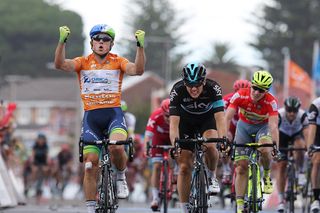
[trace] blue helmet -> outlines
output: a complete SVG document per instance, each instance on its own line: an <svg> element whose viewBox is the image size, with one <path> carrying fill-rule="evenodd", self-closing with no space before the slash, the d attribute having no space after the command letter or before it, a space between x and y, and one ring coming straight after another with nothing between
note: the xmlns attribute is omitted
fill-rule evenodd
<svg viewBox="0 0 320 213"><path fill-rule="evenodd" d="M115 37L115 33L114 29L109 26L105 24L100 24L93 26L92 29L91 28L89 35L90 33L90 38L91 38L95 35L99 33L105 33L109 35L114 41Z"/></svg>
<svg viewBox="0 0 320 213"><path fill-rule="evenodd" d="M188 63L187 65L183 67L182 77L184 82L186 85L195 86L202 84L204 82L206 75L206 69L204 65L200 63Z"/></svg>

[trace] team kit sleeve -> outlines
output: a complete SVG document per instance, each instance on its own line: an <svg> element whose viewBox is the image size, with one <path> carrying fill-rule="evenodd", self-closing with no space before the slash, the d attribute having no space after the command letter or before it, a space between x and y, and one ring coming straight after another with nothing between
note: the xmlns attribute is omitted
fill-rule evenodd
<svg viewBox="0 0 320 213"><path fill-rule="evenodd" d="M310 108L309 106L308 119L310 124L316 124L316 121L319 114L318 108L313 104L311 104Z"/></svg>
<svg viewBox="0 0 320 213"><path fill-rule="evenodd" d="M179 102L178 93L174 86L170 93L170 105L169 109L170 115L173 115L180 116L179 109Z"/></svg>
<svg viewBox="0 0 320 213"><path fill-rule="evenodd" d="M274 100L276 99L272 100L268 106L269 116L278 115L278 104L276 100Z"/></svg>

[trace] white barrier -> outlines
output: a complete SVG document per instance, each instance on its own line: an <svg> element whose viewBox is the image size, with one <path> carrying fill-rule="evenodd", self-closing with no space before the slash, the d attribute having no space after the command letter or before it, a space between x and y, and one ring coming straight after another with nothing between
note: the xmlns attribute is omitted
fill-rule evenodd
<svg viewBox="0 0 320 213"><path fill-rule="evenodd" d="M8 173L8 170L1 155L0 156L0 207L12 207L17 205L18 203L15 193L14 187L10 177Z"/></svg>

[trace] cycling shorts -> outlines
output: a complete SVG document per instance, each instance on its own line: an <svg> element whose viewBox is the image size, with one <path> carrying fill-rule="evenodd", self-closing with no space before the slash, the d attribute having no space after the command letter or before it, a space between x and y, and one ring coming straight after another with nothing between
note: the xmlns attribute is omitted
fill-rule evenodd
<svg viewBox="0 0 320 213"><path fill-rule="evenodd" d="M317 125L316 134L314 141L314 145L316 146L320 146L320 125Z"/></svg>
<svg viewBox="0 0 320 213"><path fill-rule="evenodd" d="M302 131L300 131L296 133L291 136L288 135L281 131L279 131L279 149L284 148L288 148L289 143L290 144L294 144L295 141L303 138ZM282 160L287 160L287 155L288 151L280 151L282 156L281 159Z"/></svg>
<svg viewBox="0 0 320 213"><path fill-rule="evenodd" d="M271 140L269 141L272 141L268 126L268 123L256 124L250 124L245 122L241 120L239 120L237 124L237 125L234 142L238 144L243 144L257 142L261 140L259 139L267 138ZM250 151L251 149L247 147L237 147L236 150L235 155L235 159L236 161L241 160L247 160L249 159ZM255 135L255 138L252 138L252 135Z"/></svg>
<svg viewBox="0 0 320 213"><path fill-rule="evenodd" d="M179 136L181 139L194 138L199 135L202 136L203 136L204 132L211 129L216 130L216 125L214 117L213 116L206 119L194 120L196 121L192 123L188 122L184 122L181 118L179 126ZM194 150L194 145L186 145L184 144L179 147L182 149L186 149L192 151Z"/></svg>
<svg viewBox="0 0 320 213"><path fill-rule="evenodd" d="M114 108L107 108L97 109L86 111L85 110L82 126L81 136L83 141L90 141L101 140L114 133L118 133L123 134L127 137L127 128L125 120L124 115L120 107L116 107ZM98 145L84 145L83 154L91 153L95 153L99 154L101 149L101 145L97 146Z"/></svg>

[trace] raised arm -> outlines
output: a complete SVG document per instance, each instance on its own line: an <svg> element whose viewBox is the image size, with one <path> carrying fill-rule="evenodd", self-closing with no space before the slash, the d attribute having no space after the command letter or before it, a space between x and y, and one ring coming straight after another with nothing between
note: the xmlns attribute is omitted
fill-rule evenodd
<svg viewBox="0 0 320 213"><path fill-rule="evenodd" d="M75 64L72 60L68 59L65 58L65 47L67 39L70 33L70 31L68 27L66 26L64 26L59 28L60 32L60 37L55 53L55 57L54 61L55 65L55 68L58 69L63 70L61 71L71 72L75 71Z"/></svg>
<svg viewBox="0 0 320 213"><path fill-rule="evenodd" d="M128 63L126 67L126 74L129 75L141 75L144 73L146 60L144 48L144 40L145 32L141 30L138 30L135 34L135 35L137 42L137 49L136 54L135 63Z"/></svg>

